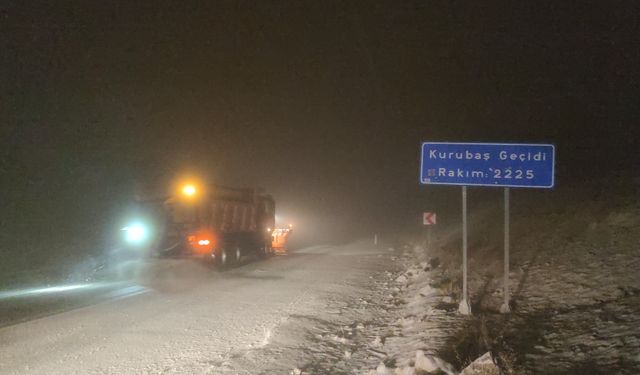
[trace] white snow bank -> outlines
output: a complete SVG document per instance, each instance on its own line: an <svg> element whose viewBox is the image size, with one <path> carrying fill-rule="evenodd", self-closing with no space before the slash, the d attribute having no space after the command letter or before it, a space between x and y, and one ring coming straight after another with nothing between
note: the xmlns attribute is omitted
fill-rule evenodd
<svg viewBox="0 0 640 375"><path fill-rule="evenodd" d="M439 358L434 356L425 354L421 349L416 352L415 365L415 369L421 371L425 372L428 374L436 374L442 372L444 372L449 375L455 375L455 369L450 364Z"/></svg>
<svg viewBox="0 0 640 375"><path fill-rule="evenodd" d="M437 295L439 292L438 290L429 285L426 285L419 290L418 294L424 297L429 297Z"/></svg>
<svg viewBox="0 0 640 375"><path fill-rule="evenodd" d="M496 365L492 356L489 351L482 356L475 360L460 373L460 375L499 375L500 373L499 369Z"/></svg>

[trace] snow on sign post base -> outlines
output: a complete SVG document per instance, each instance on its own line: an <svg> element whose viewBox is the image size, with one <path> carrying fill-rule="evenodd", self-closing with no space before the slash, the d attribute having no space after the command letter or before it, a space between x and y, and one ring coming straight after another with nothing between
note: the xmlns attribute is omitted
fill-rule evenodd
<svg viewBox="0 0 640 375"><path fill-rule="evenodd" d="M421 148L420 183L427 185L462 185L463 237L463 295L459 310L463 315L471 314L467 288L467 247L466 208L467 186L505 187L504 198L505 205L504 266L504 302L500 311L506 313L510 311L508 282L509 272L509 188L554 188L555 147L550 144L468 143L423 142Z"/></svg>

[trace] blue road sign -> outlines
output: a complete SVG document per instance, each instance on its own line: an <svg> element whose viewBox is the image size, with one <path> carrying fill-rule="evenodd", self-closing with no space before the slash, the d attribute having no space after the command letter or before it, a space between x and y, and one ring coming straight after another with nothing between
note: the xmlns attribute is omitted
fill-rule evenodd
<svg viewBox="0 0 640 375"><path fill-rule="evenodd" d="M421 184L446 185L457 185L507 187L550 188L554 187L554 174L555 146L548 144L514 144L423 142L422 147L420 178Z"/></svg>

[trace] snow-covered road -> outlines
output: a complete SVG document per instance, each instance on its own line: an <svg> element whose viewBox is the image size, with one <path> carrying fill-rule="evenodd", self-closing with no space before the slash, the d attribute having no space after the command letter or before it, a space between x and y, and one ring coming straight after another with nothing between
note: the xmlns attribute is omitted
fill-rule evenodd
<svg viewBox="0 0 640 375"><path fill-rule="evenodd" d="M193 262L164 260L151 265L140 278L138 292L90 306L0 329L0 374L102 374L179 373L183 374L258 373L287 373L299 364L298 351L288 348L303 348L309 337L298 325L286 325L290 317L305 316L310 323L314 318L338 313L331 304L332 296L339 295L356 298L359 290L373 275L390 268L389 253L363 244L334 247L327 246L304 249L289 255L276 257L264 261L252 262L225 272L209 270Z"/></svg>

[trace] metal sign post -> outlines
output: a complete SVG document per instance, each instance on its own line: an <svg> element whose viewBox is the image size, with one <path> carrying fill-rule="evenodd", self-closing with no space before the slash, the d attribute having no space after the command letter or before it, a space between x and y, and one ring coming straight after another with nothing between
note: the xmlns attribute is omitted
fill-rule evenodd
<svg viewBox="0 0 640 375"><path fill-rule="evenodd" d="M462 186L462 252L463 258L462 262L463 270L463 284L462 299L459 305L459 312L464 315L471 315L471 308L469 302L468 296L467 277L467 186Z"/></svg>
<svg viewBox="0 0 640 375"><path fill-rule="evenodd" d="M509 229L509 218L510 214L509 209L510 190L509 187L505 187L504 190L504 294L504 302L500 309L500 313L509 313L510 311L509 282Z"/></svg>

